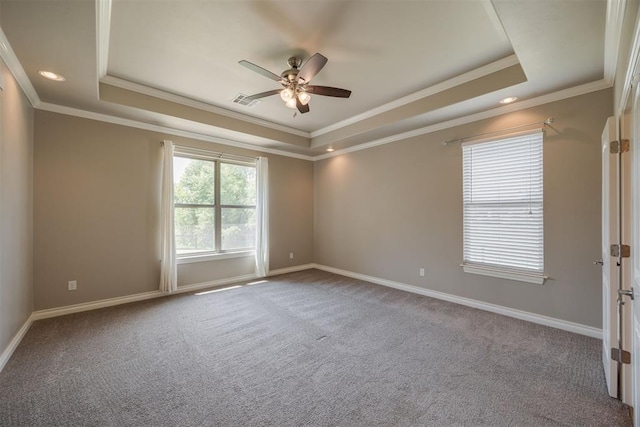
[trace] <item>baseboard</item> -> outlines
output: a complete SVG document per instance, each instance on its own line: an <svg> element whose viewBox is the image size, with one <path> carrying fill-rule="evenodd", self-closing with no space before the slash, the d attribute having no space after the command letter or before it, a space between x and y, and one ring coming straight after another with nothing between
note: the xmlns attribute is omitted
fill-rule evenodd
<svg viewBox="0 0 640 427"><path fill-rule="evenodd" d="M0 373L2 371L9 360L32 324L34 319L33 320L33 314L28 318L9 343L7 347L0 355Z"/></svg>
<svg viewBox="0 0 640 427"><path fill-rule="evenodd" d="M221 279L182 286L178 287L178 290L172 294L190 292L199 290L209 288L217 287L239 282L255 279L257 276L253 273L244 275L236 276L231 278Z"/></svg>
<svg viewBox="0 0 640 427"><path fill-rule="evenodd" d="M597 328L546 316L511 308L445 293L376 277L322 265L316 264L312 267L325 271L385 286L418 294L463 305L526 321L559 329L595 338L602 339L602 330Z"/></svg>
<svg viewBox="0 0 640 427"><path fill-rule="evenodd" d="M33 320L37 320L49 318L97 309L156 298L163 296L189 292L243 281L250 280L256 277L255 274L248 274L239 276L211 281L181 286L174 292L170 294L165 294L159 290L112 298L72 305L55 308L36 311L32 314Z"/></svg>
<svg viewBox="0 0 640 427"><path fill-rule="evenodd" d="M315 268L315 264L311 263L307 264L306 264L289 267L273 270L269 271L268 276L274 276L284 274L301 271L310 269Z"/></svg>
<svg viewBox="0 0 640 427"><path fill-rule="evenodd" d="M38 320L102 308L165 296L161 291L157 290L148 292L119 297L72 305L55 308L36 311L32 313L32 320ZM183 293L235 283L253 279L257 277L254 273L211 281L181 286L173 294ZM315 264L305 264L302 265L284 268L271 271L268 276L288 273L313 268Z"/></svg>
<svg viewBox="0 0 640 427"><path fill-rule="evenodd" d="M70 314L98 309L113 306L160 297L164 295L161 291L157 290L153 291L106 299L54 308L35 311L32 313L33 320L39 320Z"/></svg>

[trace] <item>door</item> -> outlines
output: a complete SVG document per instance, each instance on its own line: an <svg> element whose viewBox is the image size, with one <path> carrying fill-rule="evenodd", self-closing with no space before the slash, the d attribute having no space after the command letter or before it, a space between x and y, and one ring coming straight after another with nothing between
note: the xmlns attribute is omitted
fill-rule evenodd
<svg viewBox="0 0 640 427"><path fill-rule="evenodd" d="M611 358L611 348L617 348L618 334L617 295L619 280L617 258L610 256L610 245L616 243L618 232L618 189L617 156L610 155L610 143L617 140L617 120L611 116L607 121L602 136L602 243L601 258L602 262L603 340L602 357L606 381L609 395L618 398L618 363Z"/></svg>
<svg viewBox="0 0 640 427"><path fill-rule="evenodd" d="M631 159L630 188L632 202L630 215L631 253L630 283L636 293L640 288L640 254L638 250L640 243L640 91L636 88L630 112L632 127L629 158ZM631 323L633 348L632 355L633 399L631 404L635 409L636 415L634 421L635 426L640 427L640 417L637 412L640 407L640 295L631 302L633 308Z"/></svg>
<svg viewBox="0 0 640 427"><path fill-rule="evenodd" d="M631 238L631 225L636 219L631 216L631 164L629 153L619 141L631 138L630 114L625 114L621 119L622 127L618 128L618 120L613 117L608 119L602 134L602 279L603 305L603 338L602 359L609 394L629 404L634 404L634 385L633 366L626 359L624 364L612 358L612 349L628 352L637 345L632 340L632 333L635 325L632 321L631 312L635 310L635 300L620 294L631 287L631 270L630 259L621 246L616 254L612 253L611 245L628 245ZM614 142L621 148L612 153L611 147ZM625 359L620 354L618 358Z"/></svg>

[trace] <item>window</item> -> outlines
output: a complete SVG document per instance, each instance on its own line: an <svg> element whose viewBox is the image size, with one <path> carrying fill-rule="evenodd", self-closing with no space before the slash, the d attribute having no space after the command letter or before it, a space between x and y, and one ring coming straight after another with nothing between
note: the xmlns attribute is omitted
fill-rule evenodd
<svg viewBox="0 0 640 427"><path fill-rule="evenodd" d="M214 158L177 151L174 157L174 217L176 252L178 257L207 255L228 252L237 252L255 249L256 223L256 168L254 164Z"/></svg>
<svg viewBox="0 0 640 427"><path fill-rule="evenodd" d="M464 270L468 272L542 284L544 280L543 221L543 132L539 130L490 141L463 143L463 164Z"/></svg>

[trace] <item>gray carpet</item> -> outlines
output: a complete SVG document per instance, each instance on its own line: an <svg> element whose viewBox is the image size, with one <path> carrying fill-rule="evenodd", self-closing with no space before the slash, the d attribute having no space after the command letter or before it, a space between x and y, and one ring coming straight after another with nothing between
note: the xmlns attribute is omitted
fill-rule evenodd
<svg viewBox="0 0 640 427"><path fill-rule="evenodd" d="M121 426L171 425L244 426L267 426L572 425L579 426L632 425L626 410L620 402L607 396L599 357L601 341L315 270L274 277L264 283L200 295L180 295L35 322L0 376L0 425Z"/></svg>

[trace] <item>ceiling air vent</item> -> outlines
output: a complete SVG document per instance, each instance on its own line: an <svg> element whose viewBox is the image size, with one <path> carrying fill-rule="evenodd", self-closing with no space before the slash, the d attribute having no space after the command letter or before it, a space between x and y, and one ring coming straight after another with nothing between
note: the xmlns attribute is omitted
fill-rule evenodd
<svg viewBox="0 0 640 427"><path fill-rule="evenodd" d="M239 93L232 101L232 102L251 108L258 104L260 101L257 99L250 99L247 95L241 94Z"/></svg>

